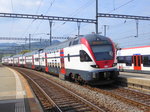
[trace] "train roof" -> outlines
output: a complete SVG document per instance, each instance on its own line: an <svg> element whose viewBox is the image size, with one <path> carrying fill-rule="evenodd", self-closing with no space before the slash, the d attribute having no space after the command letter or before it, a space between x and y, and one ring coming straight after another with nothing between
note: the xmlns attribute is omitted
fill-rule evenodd
<svg viewBox="0 0 150 112"><path fill-rule="evenodd" d="M79 44L80 42L80 40L79 42L80 38L85 38L90 42L94 40L97 41L97 39L100 40L107 40L105 41L110 40L109 38L98 34L88 34L86 35L78 36L74 38L71 38L67 40L56 45L55 43L54 45L44 48L45 49L40 49L33 51L23 54L16 54L18 55L3 57L6 58L13 57L28 56L34 54L36 54L40 52L46 52L53 51L64 48L65 47L67 47ZM108 42L112 43L109 41L108 41Z"/></svg>
<svg viewBox="0 0 150 112"><path fill-rule="evenodd" d="M149 55L150 47L150 46L142 46L138 47L126 48L125 48L118 50L117 53L118 56L126 56L139 55Z"/></svg>
<svg viewBox="0 0 150 112"><path fill-rule="evenodd" d="M73 38L71 38L67 40L56 45L56 44L45 48L44 51L47 52L51 50L53 51L54 50L61 49L62 48L71 46L79 44L80 43L79 39L80 41L80 38L85 38L90 42L94 40L98 40L96 39L102 40L111 40L109 38L98 34L89 34L81 36L80 36ZM112 43L110 41L108 42Z"/></svg>
<svg viewBox="0 0 150 112"><path fill-rule="evenodd" d="M148 46L142 46L136 47L126 48L122 48L119 50L123 50L134 49L145 48L150 47L150 45Z"/></svg>
<svg viewBox="0 0 150 112"><path fill-rule="evenodd" d="M3 57L1 58L3 59L10 58L12 56L5 56Z"/></svg>

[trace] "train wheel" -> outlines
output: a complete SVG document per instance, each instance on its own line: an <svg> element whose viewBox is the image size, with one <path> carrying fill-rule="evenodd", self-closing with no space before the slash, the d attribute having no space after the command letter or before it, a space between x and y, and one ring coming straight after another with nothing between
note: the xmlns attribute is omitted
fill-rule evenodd
<svg viewBox="0 0 150 112"><path fill-rule="evenodd" d="M74 81L74 77L72 73L70 73L68 78L69 80L69 81L73 82Z"/></svg>

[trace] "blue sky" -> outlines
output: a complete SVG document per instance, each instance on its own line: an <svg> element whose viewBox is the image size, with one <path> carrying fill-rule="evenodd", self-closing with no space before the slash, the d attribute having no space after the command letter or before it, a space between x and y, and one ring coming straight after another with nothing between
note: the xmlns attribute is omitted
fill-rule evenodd
<svg viewBox="0 0 150 112"><path fill-rule="evenodd" d="M83 18L95 19L95 0L0 0L0 12L9 13L35 14L40 14L52 16L59 16ZM103 29L104 31L103 25L108 25L107 32L107 36L111 38L114 42L119 44L120 47L130 47L139 46L150 45L150 22L148 21L139 21L139 37L135 37L136 33L136 21L134 20L117 19L103 18L99 18L99 30L102 34L103 36ZM45 34L49 33L49 23L48 21L36 20L20 19L8 18L0 18L0 38L1 36L20 37L28 37L29 34L32 34L32 38L48 38L48 36L43 34L44 32ZM150 0L99 0L99 12L104 13L111 13L122 14L133 15L150 16ZM77 34L77 23L73 23L67 22L66 23L58 21L54 21L53 26L53 36L73 36ZM93 24L89 24L81 23L81 34L88 34L92 32L95 32L95 25ZM42 33L41 36L37 34ZM0 41L3 42L7 42L5 41ZM14 41L10 41L8 42L12 42Z"/></svg>

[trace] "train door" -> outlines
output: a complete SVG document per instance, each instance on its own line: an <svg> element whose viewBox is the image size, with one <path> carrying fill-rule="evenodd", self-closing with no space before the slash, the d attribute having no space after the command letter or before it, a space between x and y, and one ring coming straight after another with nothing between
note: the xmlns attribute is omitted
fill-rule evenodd
<svg viewBox="0 0 150 112"><path fill-rule="evenodd" d="M47 59L48 61L47 57L47 53L45 53L45 71L48 72L49 71L48 68L48 62Z"/></svg>
<svg viewBox="0 0 150 112"><path fill-rule="evenodd" d="M64 60L64 50L60 50L60 58L61 56L60 60L61 66L60 73L65 75L66 73L65 65Z"/></svg>
<svg viewBox="0 0 150 112"><path fill-rule="evenodd" d="M142 60L141 59L141 55L133 55L133 58L134 70L141 70L141 66Z"/></svg>
<svg viewBox="0 0 150 112"><path fill-rule="evenodd" d="M32 55L32 69L35 69L34 57L34 55Z"/></svg>

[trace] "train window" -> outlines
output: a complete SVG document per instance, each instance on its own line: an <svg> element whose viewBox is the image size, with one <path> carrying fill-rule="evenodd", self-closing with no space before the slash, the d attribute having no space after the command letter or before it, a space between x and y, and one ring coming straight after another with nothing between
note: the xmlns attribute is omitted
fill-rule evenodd
<svg viewBox="0 0 150 112"><path fill-rule="evenodd" d="M39 58L35 58L35 61L39 61Z"/></svg>
<svg viewBox="0 0 150 112"><path fill-rule="evenodd" d="M69 46L71 46L71 42L70 41Z"/></svg>
<svg viewBox="0 0 150 112"><path fill-rule="evenodd" d="M72 45L77 45L79 41L80 40L74 40Z"/></svg>
<svg viewBox="0 0 150 112"><path fill-rule="evenodd" d="M141 55L140 60L141 58L141 63L143 63L143 57Z"/></svg>
<svg viewBox="0 0 150 112"><path fill-rule="evenodd" d="M132 66L132 56L126 56L125 59L126 66Z"/></svg>
<svg viewBox="0 0 150 112"><path fill-rule="evenodd" d="M125 63L124 59L125 60L124 58L126 57L122 56L118 56L117 59L118 59L118 63Z"/></svg>
<svg viewBox="0 0 150 112"><path fill-rule="evenodd" d="M146 67L150 67L150 55L144 55L143 58L143 66Z"/></svg>
<svg viewBox="0 0 150 112"><path fill-rule="evenodd" d="M87 62L92 61L88 54L83 50L80 50L80 61L83 62Z"/></svg>
<svg viewBox="0 0 150 112"><path fill-rule="evenodd" d="M141 66L141 60L139 55L138 58L138 66Z"/></svg>

